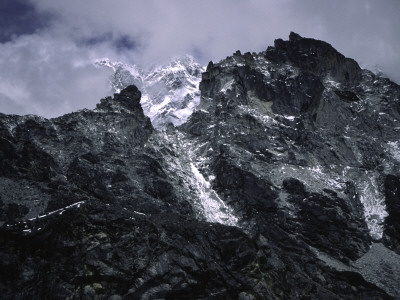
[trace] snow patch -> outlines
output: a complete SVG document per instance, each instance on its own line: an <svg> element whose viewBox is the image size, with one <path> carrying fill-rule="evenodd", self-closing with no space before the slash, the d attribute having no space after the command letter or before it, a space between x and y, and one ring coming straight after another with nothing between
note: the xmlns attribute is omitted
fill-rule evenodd
<svg viewBox="0 0 400 300"><path fill-rule="evenodd" d="M231 89L235 81L236 80L231 79L233 80L231 80L224 85L221 90L222 93L226 93L227 91Z"/></svg>
<svg viewBox="0 0 400 300"><path fill-rule="evenodd" d="M134 213L140 215L144 215L144 216L147 214L135 211L133 211Z"/></svg>
<svg viewBox="0 0 400 300"><path fill-rule="evenodd" d="M332 80L329 76L324 82L326 87L332 87L336 89L340 88L341 84L339 82Z"/></svg>
<svg viewBox="0 0 400 300"><path fill-rule="evenodd" d="M185 122L200 102L200 93L198 87L201 80L201 75L206 69L194 61L193 57L187 55L179 58L173 58L169 64L158 66L154 66L149 69L145 70L136 65L130 65L119 62L113 62L106 58L95 61L95 65L111 68L114 73L110 79L110 83L113 90L118 93L124 88L132 84L136 85L142 93L141 103L145 115L150 118L154 127L158 129L163 129L169 123L179 126Z"/></svg>
<svg viewBox="0 0 400 300"><path fill-rule="evenodd" d="M198 203L206 218L210 222L219 223L232 226L236 226L239 220L233 215L231 210L211 187L211 185L198 170L193 163L190 163L191 169L194 176L191 180L196 192L199 196L200 202Z"/></svg>
<svg viewBox="0 0 400 300"><path fill-rule="evenodd" d="M295 116L283 115L283 117L291 121L293 121L296 117Z"/></svg>
<svg viewBox="0 0 400 300"><path fill-rule="evenodd" d="M387 149L392 156L398 161L400 161L400 151L399 142L397 141L392 141L387 143Z"/></svg>
<svg viewBox="0 0 400 300"><path fill-rule="evenodd" d="M205 164L207 159L197 153L198 149L207 147L207 142L198 147L181 132L176 132L172 135L167 135L165 131L158 133L157 137L152 140L152 146L159 150L166 145L170 146L170 151L173 155L165 156L165 161L168 165L167 172L170 172L170 176L178 181L183 190L177 188L176 192L186 199L188 191L191 195L190 199L194 209L202 218L209 222L232 226L238 226L239 220L235 215L233 209L223 201L212 187L211 181L214 176L210 176L207 180L199 170L200 166Z"/></svg>
<svg viewBox="0 0 400 300"><path fill-rule="evenodd" d="M364 209L364 213L366 220L367 225L369 229L371 237L378 239L382 238L383 232L383 224L384 220L388 215L386 210L385 199L384 195L382 194L378 185L377 174L367 174L362 180L357 183L358 193L359 191L360 200L363 205Z"/></svg>
<svg viewBox="0 0 400 300"><path fill-rule="evenodd" d="M79 208L81 205L85 203L85 201L82 201L75 203L60 209L55 210L43 215L40 215L36 217L27 220L32 221L33 221L37 219L41 219L57 213L60 215L64 213L64 211L72 208L75 207Z"/></svg>

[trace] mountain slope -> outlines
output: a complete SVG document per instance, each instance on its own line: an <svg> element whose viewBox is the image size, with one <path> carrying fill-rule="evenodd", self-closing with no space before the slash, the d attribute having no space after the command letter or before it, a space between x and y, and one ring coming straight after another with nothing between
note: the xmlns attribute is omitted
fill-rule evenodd
<svg viewBox="0 0 400 300"><path fill-rule="evenodd" d="M0 222L0 291L5 298L26 299L66 298L75 299L348 299L388 299L399 297L400 251L400 196L398 187L400 183L398 136L400 116L400 87L392 82L360 68L356 62L343 56L327 43L291 33L288 41L276 40L275 45L260 53L236 53L217 63L210 63L202 75L200 104L186 122L177 127L163 123L164 130L155 130L142 109L138 87L129 86L113 97L103 98L94 111L85 110L49 120L33 116L0 115Z"/></svg>
<svg viewBox="0 0 400 300"><path fill-rule="evenodd" d="M118 93L123 89L132 84L136 85L142 92L142 97L141 102L145 115L151 119L153 126L160 129L165 127L169 122L176 126L184 123L199 103L200 97L198 88L201 78L201 73L205 70L202 66L194 61L193 57L188 56L173 59L169 64L159 66L155 66L145 70L135 65L129 65L121 63L114 63L107 59L103 59L96 62L97 65L111 68L114 72L110 81L113 90Z"/></svg>

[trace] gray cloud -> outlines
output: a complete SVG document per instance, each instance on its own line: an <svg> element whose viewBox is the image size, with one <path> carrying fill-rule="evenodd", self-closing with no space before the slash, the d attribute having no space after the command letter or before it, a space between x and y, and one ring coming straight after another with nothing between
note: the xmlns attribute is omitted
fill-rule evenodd
<svg viewBox="0 0 400 300"><path fill-rule="evenodd" d="M107 81L108 73L104 70L96 69L92 63L96 55L86 50L77 48L73 43L51 37L44 36L28 35L11 42L0 44L0 95L0 107L2 112L20 114L37 114L52 117L86 107L92 107L102 97L110 93ZM11 99L14 103L10 104Z"/></svg>
<svg viewBox="0 0 400 300"><path fill-rule="evenodd" d="M258 52L273 44L274 38L286 38L291 30L305 36L325 40L346 56L354 58L362 64L378 65L394 80L400 83L400 37L396 31L400 26L398 15L400 8L400 1L358 0L349 1L295 0L204 0L200 1L188 0L148 0L144 1L126 0L113 1L105 0L70 1L52 0L30 0L39 18L49 14L52 20L46 28L41 28L32 34L16 36L13 40L0 45L0 94L7 97L15 102L13 110L24 107L23 113L35 113L52 116L84 107L93 107L99 98L110 92L105 82L107 75L91 67L91 61L106 56L114 60L145 65L162 62L173 56L187 53L196 55L204 65L210 60L217 61L238 50ZM7 111L2 103L0 109Z"/></svg>
<svg viewBox="0 0 400 300"><path fill-rule="evenodd" d="M31 34L38 30L47 26L51 20L50 16L45 14L41 14L37 12L33 4L30 3L25 0L2 0L0 3L0 16L1 14L0 23L0 42L6 42L12 39L16 36L24 34Z"/></svg>

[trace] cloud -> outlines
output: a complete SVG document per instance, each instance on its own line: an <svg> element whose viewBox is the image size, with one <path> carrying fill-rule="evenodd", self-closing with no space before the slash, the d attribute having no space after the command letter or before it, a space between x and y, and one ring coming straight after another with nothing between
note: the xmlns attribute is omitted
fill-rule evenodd
<svg viewBox="0 0 400 300"><path fill-rule="evenodd" d="M6 42L10 40L14 37L23 34L31 34L40 29L46 27L51 19L49 15L40 15L35 9L34 5L30 3L23 0L2 0L0 3L0 12L1 16L0 21L0 42Z"/></svg>
<svg viewBox="0 0 400 300"><path fill-rule="evenodd" d="M245 51L260 51L272 44L275 38L286 37L291 30L306 36L323 39L356 58L384 62L388 53L391 59L398 50L400 38L396 32L400 24L398 13L400 9L400 2L396 0L381 1L377 0L332 1L310 0L299 1L291 0L251 0L247 1L237 0L201 1L185 0L171 0L167 1L155 0L140 1L130 0L111 1L105 0L70 1L34 0L41 12L57 13L67 28L73 28L76 23L79 29L78 33L89 36L109 32L133 38L140 47L132 58L144 62L167 58L177 53L185 53L196 49L211 59L221 59L237 49Z"/></svg>
<svg viewBox="0 0 400 300"><path fill-rule="evenodd" d="M107 74L105 70L96 69L91 63L96 55L84 49L79 49L74 43L48 36L26 35L5 44L0 44L0 85L0 106L2 112L20 114L37 114L49 117L54 117L80 108L91 107L102 97L110 93L107 81Z"/></svg>
<svg viewBox="0 0 400 300"><path fill-rule="evenodd" d="M256 52L266 49L277 38L286 38L291 30L305 36L325 40L345 55L353 58L363 64L378 65L393 79L400 83L400 37L396 31L400 26L400 21L397 15L400 10L400 2L396 0L381 1L377 0L330 1L316 0L217 0L171 0L167 1L157 0L88 0L84 1L76 0L65 1L57 0L25 0L32 23L47 24L29 32L21 22L12 39L0 44L0 94L4 95L0 109L4 110L5 96L8 102L14 101L15 105L8 105L10 111L17 112L23 107L23 113L37 113L48 117L84 107L93 107L99 98L111 93L106 83L108 75L94 68L90 63L97 58L108 57L113 60L146 65L163 62L175 55L194 54L204 65L210 60L217 61L238 50ZM44 23L43 16L50 16Z"/></svg>
<svg viewBox="0 0 400 300"><path fill-rule="evenodd" d="M239 48L258 51L267 47L266 41L272 43L273 39L288 34L292 27L287 21L290 14L286 8L285 1L240 1L236 0L204 1L180 1L176 0L164 1L120 1L112 2L103 0L75 1L62 2L47 0L35 0L40 11L58 14L65 28L70 28L68 34L76 38L99 36L111 31L115 36L124 36L129 37L136 42L136 50L130 56L132 60L143 63L166 60L173 55L192 52L196 49L209 59L220 59Z"/></svg>
<svg viewBox="0 0 400 300"><path fill-rule="evenodd" d="M310 35L316 38L325 40L330 43L340 52L349 57L356 59L360 64L372 66L377 65L387 73L391 79L400 83L400 57L398 54L400 50L400 36L397 29L400 28L400 18L397 17L400 10L400 1L394 0L381 1L377 0L353 1L316 1L306 0L295 9L301 17L309 20L309 24L304 31L304 35Z"/></svg>

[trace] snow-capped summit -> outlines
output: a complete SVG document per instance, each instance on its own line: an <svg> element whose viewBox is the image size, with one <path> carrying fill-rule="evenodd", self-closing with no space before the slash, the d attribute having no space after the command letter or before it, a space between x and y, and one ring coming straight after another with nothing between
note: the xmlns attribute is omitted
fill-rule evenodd
<svg viewBox="0 0 400 300"><path fill-rule="evenodd" d="M158 66L154 66L147 70L145 70L136 65L130 65L119 62L113 62L106 58L96 61L96 65L111 68L114 72L110 79L112 89L117 93L129 85L133 84L137 86L142 93L142 97L141 104L146 115L152 120L153 126L160 129L165 127L167 123L172 123L177 126L185 122L199 103L200 99L200 93L198 87L201 79L201 75L205 70L200 64L195 61L193 57L186 55L187 56L173 58L168 64Z"/></svg>

